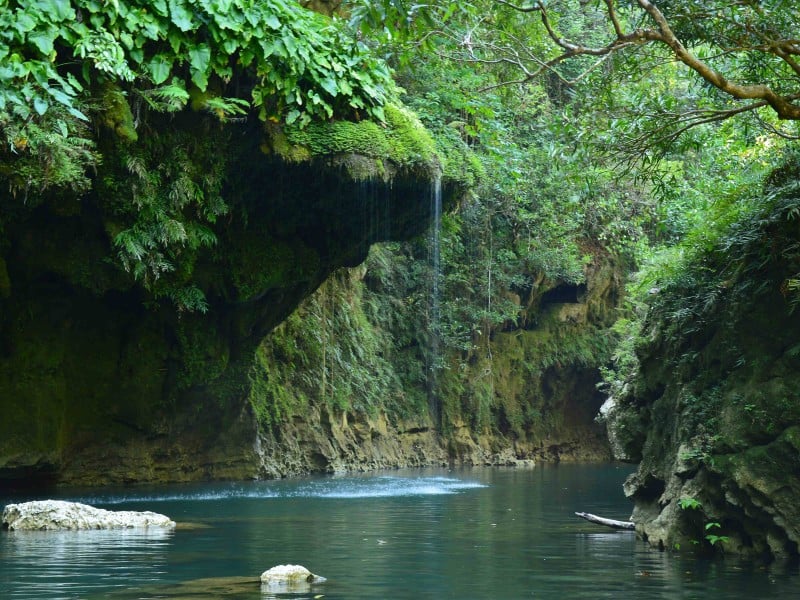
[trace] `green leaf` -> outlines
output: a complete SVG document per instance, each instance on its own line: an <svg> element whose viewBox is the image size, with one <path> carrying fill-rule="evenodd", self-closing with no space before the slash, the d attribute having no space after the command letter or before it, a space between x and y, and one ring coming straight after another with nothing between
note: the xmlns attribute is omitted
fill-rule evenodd
<svg viewBox="0 0 800 600"><path fill-rule="evenodd" d="M297 46L296 39L291 35L284 34L281 38L290 56L297 54Z"/></svg>
<svg viewBox="0 0 800 600"><path fill-rule="evenodd" d="M202 91L206 90L208 86L208 76L206 72L200 71L195 71L191 73L191 79L195 86Z"/></svg>
<svg viewBox="0 0 800 600"><path fill-rule="evenodd" d="M325 77L319 81L320 86L333 97L336 97L339 91L339 88L336 81L329 77Z"/></svg>
<svg viewBox="0 0 800 600"><path fill-rule="evenodd" d="M201 44L189 50L189 60L192 79L201 90L205 90L207 85L207 73L211 56L210 47L206 44ZM197 82L204 82L202 85Z"/></svg>
<svg viewBox="0 0 800 600"><path fill-rule="evenodd" d="M51 28L47 30L35 32L28 36L28 41L34 45L43 55L50 55L54 49L54 41L57 36L57 30Z"/></svg>
<svg viewBox="0 0 800 600"><path fill-rule="evenodd" d="M43 98L36 96L33 101L34 109L40 116L45 114L49 107L49 103Z"/></svg>
<svg viewBox="0 0 800 600"><path fill-rule="evenodd" d="M282 26L281 22L275 14L267 14L264 20L267 26L274 30L280 30Z"/></svg>
<svg viewBox="0 0 800 600"><path fill-rule="evenodd" d="M289 125L293 124L296 120L300 117L301 113L300 111L296 109L291 109L287 115L286 120L286 124Z"/></svg>
<svg viewBox="0 0 800 600"><path fill-rule="evenodd" d="M83 91L83 86L75 77L72 73L67 73L66 78L72 88L77 92Z"/></svg>
<svg viewBox="0 0 800 600"><path fill-rule="evenodd" d="M178 55L184 38L180 33L174 31L170 31L167 36L167 39L173 52Z"/></svg>
<svg viewBox="0 0 800 600"><path fill-rule="evenodd" d="M40 14L48 15L48 20L55 21L74 20L76 15L71 5L70 0L36 0L34 8Z"/></svg>
<svg viewBox="0 0 800 600"><path fill-rule="evenodd" d="M67 107L71 107L73 103L73 98L68 95L62 91L52 87L49 91L51 96L58 102Z"/></svg>
<svg viewBox="0 0 800 600"><path fill-rule="evenodd" d="M184 0L169 0L170 17L172 22L183 32L187 32L193 29L194 23L194 15L185 5Z"/></svg>
<svg viewBox="0 0 800 600"><path fill-rule="evenodd" d="M119 37L119 38L123 45L129 49L130 51L134 46L133 36L127 32L122 32Z"/></svg>
<svg viewBox="0 0 800 600"><path fill-rule="evenodd" d="M34 29L37 23L29 14L19 11L17 13L13 23L14 28L20 36Z"/></svg>
<svg viewBox="0 0 800 600"><path fill-rule="evenodd" d="M155 55L148 64L148 69L151 75L152 80L155 85L159 85L165 81L166 81L170 74L172 65L163 54Z"/></svg>
<svg viewBox="0 0 800 600"><path fill-rule="evenodd" d="M153 0L151 3L153 9L155 13L163 17L168 16L168 9L166 0Z"/></svg>
<svg viewBox="0 0 800 600"><path fill-rule="evenodd" d="M270 57L282 48L280 40L274 39L267 40L259 40L259 45L262 49L264 60Z"/></svg>
<svg viewBox="0 0 800 600"><path fill-rule="evenodd" d="M227 54L231 55L239 48L239 44L238 40L231 38L223 39L222 44L223 48Z"/></svg>

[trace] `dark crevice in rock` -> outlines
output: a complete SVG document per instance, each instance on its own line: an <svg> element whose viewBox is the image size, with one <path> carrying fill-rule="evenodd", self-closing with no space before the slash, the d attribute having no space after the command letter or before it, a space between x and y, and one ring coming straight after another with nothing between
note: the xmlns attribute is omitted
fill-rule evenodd
<svg viewBox="0 0 800 600"><path fill-rule="evenodd" d="M541 306L543 307L551 304L578 303L583 301L588 287L584 284L575 285L569 284L563 284L555 287L544 293L541 299Z"/></svg>

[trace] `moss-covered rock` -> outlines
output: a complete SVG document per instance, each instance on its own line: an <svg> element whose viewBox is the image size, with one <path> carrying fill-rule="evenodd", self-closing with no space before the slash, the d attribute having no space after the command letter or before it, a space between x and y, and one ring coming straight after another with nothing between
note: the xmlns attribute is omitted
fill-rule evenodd
<svg viewBox="0 0 800 600"><path fill-rule="evenodd" d="M325 123L312 123L302 128L289 126L267 125L267 142L262 148L273 153L290 162L302 162L323 156L331 164L343 167L351 178L358 181L374 179L385 180L392 179L398 171L414 171L421 177L434 178L441 173L440 159L434 141L413 113L401 106L387 105L384 109L387 122L381 123L367 120L358 122L336 121Z"/></svg>
<svg viewBox="0 0 800 600"><path fill-rule="evenodd" d="M800 356L797 336L800 322L788 284L797 274L800 260L796 250L800 231L793 216L797 209L797 165L776 172L761 203L727 228L718 244L709 244L681 268L680 274L650 295L651 306L637 348L638 374L627 383L610 414L611 435L617 437L629 459L641 461L638 470L626 486L626 493L634 500L637 531L655 546L768 556L797 555L800 545L798 504L792 500L800 491L800 454L797 441L800 422Z"/></svg>
<svg viewBox="0 0 800 600"><path fill-rule="evenodd" d="M619 272L607 255L586 266L587 283L581 286L542 281L533 298L519 298L521 312L527 312L526 327L494 332L465 355L453 349L436 358L444 363L433 379L430 373L424 332L406 330L415 323L411 306L419 291L407 297L391 295L407 289L381 286L391 275L374 273L402 259L399 248L379 248L372 253L366 267L339 271L262 342L251 375L250 401L261 428L261 453L269 475L439 464L446 460L462 464L528 464L536 460L593 460L610 458L602 426L593 420L603 399L596 389L598 367L608 359L608 337L604 329L612 320L619 287Z"/></svg>
<svg viewBox="0 0 800 600"><path fill-rule="evenodd" d="M308 160L261 152L265 134L261 123L219 123L208 115L187 111L167 117L150 114L137 139L120 131L128 121L113 89L102 117L114 133L99 128L98 147L104 156L88 192L77 197L64 189L48 188L26 203L2 186L3 241L0 256L0 477L94 483L98 482L248 477L261 473L248 377L261 339L338 266L359 264L374 241L415 236L427 226L429 197L440 167L430 138L405 109L388 110L388 126L371 123L320 126L339 131L359 129L384 136L370 156L359 144L319 146L320 130ZM351 166L381 163L381 177Z"/></svg>

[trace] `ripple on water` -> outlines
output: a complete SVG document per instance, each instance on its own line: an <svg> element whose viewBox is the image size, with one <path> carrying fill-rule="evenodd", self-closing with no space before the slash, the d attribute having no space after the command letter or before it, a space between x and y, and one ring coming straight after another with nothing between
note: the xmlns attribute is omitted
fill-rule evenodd
<svg viewBox="0 0 800 600"><path fill-rule="evenodd" d="M15 585L3 591L3 598L45 598L52 600L84 598L93 592L127 587L132 582L145 582L159 579L165 572L169 545L174 533L169 529L130 529L73 531L11 531L3 533L2 577Z"/></svg>

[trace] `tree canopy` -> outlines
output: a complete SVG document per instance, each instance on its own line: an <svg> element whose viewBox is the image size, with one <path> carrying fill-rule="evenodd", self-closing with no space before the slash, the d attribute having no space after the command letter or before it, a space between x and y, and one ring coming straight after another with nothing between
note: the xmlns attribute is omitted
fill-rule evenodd
<svg viewBox="0 0 800 600"><path fill-rule="evenodd" d="M492 66L505 74L495 85L528 83L540 77L569 92L583 84L596 89L611 84L616 98L603 98L604 103L624 101L620 88L633 81L674 77L663 69L669 63L681 64L698 77L692 88L672 89L673 101L654 106L640 102L639 114L659 120L645 134L651 144L674 141L689 128L750 112L760 126L782 136L797 137L797 126L783 127L779 121L798 121L800 111L800 14L788 0L721 0L685 2L637 0L623 1L606 0L513 2L506 0L476 0L466 3L413 4L399 0L386 0L376 3L357 2L352 14L355 24L386 27L388 31L407 35L416 43L426 43L437 52L443 38L452 41L446 55L455 61ZM641 136L631 149L640 153L646 146Z"/></svg>

